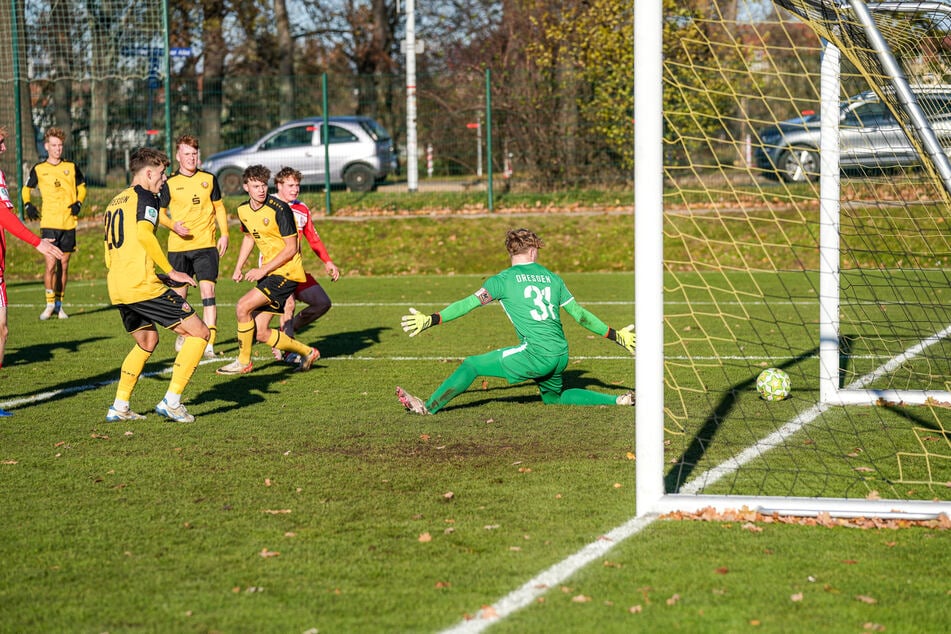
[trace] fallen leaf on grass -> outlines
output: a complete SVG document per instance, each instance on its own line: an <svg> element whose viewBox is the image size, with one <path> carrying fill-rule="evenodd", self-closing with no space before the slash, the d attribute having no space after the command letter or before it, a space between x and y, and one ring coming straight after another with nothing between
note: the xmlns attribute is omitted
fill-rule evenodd
<svg viewBox="0 0 951 634"><path fill-rule="evenodd" d="M109 436L104 434L92 433L91 432L90 437L94 439L103 439L108 440Z"/></svg>
<svg viewBox="0 0 951 634"><path fill-rule="evenodd" d="M670 606L674 605L679 602L680 598L681 598L679 594L675 594L666 600L666 605Z"/></svg>
<svg viewBox="0 0 951 634"><path fill-rule="evenodd" d="M421 534L420 534L417 540L421 543L427 543L432 541L432 537L430 533L429 532L425 532Z"/></svg>
<svg viewBox="0 0 951 634"><path fill-rule="evenodd" d="M634 460L636 459L636 455L632 452L627 452L626 454L626 458L629 460Z"/></svg>
<svg viewBox="0 0 951 634"><path fill-rule="evenodd" d="M637 614L642 613L643 609L644 608L640 605L635 605L628 608L628 612L632 614Z"/></svg>
<svg viewBox="0 0 951 634"><path fill-rule="evenodd" d="M878 602L875 598L865 595L855 595L855 599L861 602L868 604L875 604Z"/></svg>
<svg viewBox="0 0 951 634"><path fill-rule="evenodd" d="M437 589L446 589L451 587L451 583L450 582L442 581L437 581L435 585L436 590Z"/></svg>
<svg viewBox="0 0 951 634"><path fill-rule="evenodd" d="M802 592L799 592L794 594L790 596L790 600L794 602L800 602L802 601L804 597Z"/></svg>
<svg viewBox="0 0 951 634"><path fill-rule="evenodd" d="M267 514L277 515L280 514L289 514L292 512L291 509L264 509L263 512Z"/></svg>
<svg viewBox="0 0 951 634"><path fill-rule="evenodd" d="M487 620L494 619L498 618L498 614L494 607L490 605L486 605L481 608L480 613L481 618Z"/></svg>
<svg viewBox="0 0 951 634"><path fill-rule="evenodd" d="M863 626L863 630L865 631L880 632L884 632L886 629L884 625L876 623L870 622L866 622Z"/></svg>
<svg viewBox="0 0 951 634"><path fill-rule="evenodd" d="M265 478L264 481L265 486L268 487L272 486L272 482L270 478Z"/></svg>
<svg viewBox="0 0 951 634"><path fill-rule="evenodd" d="M726 567L719 567L715 569L715 573L718 574L724 575L728 573L729 569Z"/></svg>
<svg viewBox="0 0 951 634"><path fill-rule="evenodd" d="M2 464L7 465L13 465L17 464L17 461L15 460L4 460L2 463Z"/></svg>
<svg viewBox="0 0 951 634"><path fill-rule="evenodd" d="M260 552L260 556L266 558L276 557L281 554L277 551L271 551L266 548L262 548Z"/></svg>
<svg viewBox="0 0 951 634"><path fill-rule="evenodd" d="M574 603L583 603L590 602L591 598L585 595L576 595L570 600Z"/></svg>

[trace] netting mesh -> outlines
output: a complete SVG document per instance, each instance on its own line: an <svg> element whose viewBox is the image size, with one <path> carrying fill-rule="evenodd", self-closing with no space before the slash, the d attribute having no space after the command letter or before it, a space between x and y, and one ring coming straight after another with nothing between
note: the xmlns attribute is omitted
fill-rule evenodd
<svg viewBox="0 0 951 634"><path fill-rule="evenodd" d="M951 499L951 410L937 402L914 407L882 402L879 407L825 407L819 400L820 296L819 88L824 36L848 49L842 68L841 156L839 386L881 389L948 390L951 368L948 329L951 324L951 261L945 188L893 91L878 56L839 5L825 2L782 2L810 24L781 13L744 22L699 3L692 12L667 17L664 36L665 198L665 379L667 491L843 498ZM940 144L951 148L951 93L945 25L918 4L919 11L872 10ZM792 397L775 403L759 399L754 385L758 373L769 366L784 369L792 378Z"/></svg>

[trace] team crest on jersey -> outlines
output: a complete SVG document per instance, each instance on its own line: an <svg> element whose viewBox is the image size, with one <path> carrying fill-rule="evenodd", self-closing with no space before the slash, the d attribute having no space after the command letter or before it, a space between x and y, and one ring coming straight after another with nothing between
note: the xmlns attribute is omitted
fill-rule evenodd
<svg viewBox="0 0 951 634"><path fill-rule="evenodd" d="M187 301L183 301L182 306L182 310L185 312L190 312L193 310L192 309Z"/></svg>
<svg viewBox="0 0 951 634"><path fill-rule="evenodd" d="M70 171L67 167L67 169L64 169L63 172L65 176L69 176L70 175Z"/></svg>
<svg viewBox="0 0 951 634"><path fill-rule="evenodd" d="M268 226L270 222L270 219L268 218L264 218L263 217L262 222L265 226Z"/></svg>
<svg viewBox="0 0 951 634"><path fill-rule="evenodd" d="M144 213L145 218L154 224L158 219L158 210L151 206L146 206Z"/></svg>
<svg viewBox="0 0 951 634"><path fill-rule="evenodd" d="M209 183L207 181L203 181L201 184L202 187L207 189L209 187Z"/></svg>
<svg viewBox="0 0 951 634"><path fill-rule="evenodd" d="M488 291L483 287L478 290L475 294L478 299L482 305L488 304L492 301L492 297Z"/></svg>

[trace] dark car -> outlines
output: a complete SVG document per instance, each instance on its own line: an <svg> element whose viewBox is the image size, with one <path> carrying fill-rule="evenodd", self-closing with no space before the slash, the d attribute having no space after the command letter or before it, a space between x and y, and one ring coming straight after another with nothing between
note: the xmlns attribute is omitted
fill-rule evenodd
<svg viewBox="0 0 951 634"><path fill-rule="evenodd" d="M875 93L868 91L852 97L841 105L839 128L840 132L840 166L843 170L863 168L879 170L920 164L919 156L887 106ZM820 144L820 115L816 113L781 122L758 132L758 145L754 152L754 159L758 168L773 176L792 182L816 180L820 172L819 150ZM946 148L951 147L951 86L913 86L918 103L926 114L941 145Z"/></svg>
<svg viewBox="0 0 951 634"><path fill-rule="evenodd" d="M322 142L323 117L311 117L287 123L269 132L255 142L247 146L224 151L203 159L201 168L216 175L223 193L229 195L242 193L243 171L250 165L262 164L275 173L286 166L299 170L302 174L301 185L325 185L325 147ZM390 174L397 172L397 159L393 141L388 132L372 118L359 116L341 116L328 118L329 143L326 150L329 154L330 185L344 185L352 191L363 192L371 191Z"/></svg>

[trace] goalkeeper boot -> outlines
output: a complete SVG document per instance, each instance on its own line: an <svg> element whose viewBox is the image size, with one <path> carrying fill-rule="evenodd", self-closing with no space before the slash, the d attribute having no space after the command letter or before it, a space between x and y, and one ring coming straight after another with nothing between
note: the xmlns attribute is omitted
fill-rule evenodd
<svg viewBox="0 0 951 634"><path fill-rule="evenodd" d="M106 422L111 422L131 420L144 420L146 416L136 413L129 408L123 409L118 409L114 406L109 408L106 418Z"/></svg>
<svg viewBox="0 0 951 634"><path fill-rule="evenodd" d="M616 398L616 404L620 406L632 406L636 405L636 395L635 391L630 391L626 393L621 395Z"/></svg>
<svg viewBox="0 0 951 634"><path fill-rule="evenodd" d="M175 422L189 423L195 421L194 416L188 413L184 405L180 403L177 407L171 407L165 399L164 399L156 406L155 411L159 414Z"/></svg>
<svg viewBox="0 0 951 634"><path fill-rule="evenodd" d="M61 304L54 306L57 313L58 319L68 319L69 315L64 311Z"/></svg>
<svg viewBox="0 0 951 634"><path fill-rule="evenodd" d="M298 371L306 371L310 370L314 363L320 358L320 354L317 348L312 348L310 353L305 357L301 359Z"/></svg>
<svg viewBox="0 0 951 634"><path fill-rule="evenodd" d="M396 390L396 394L401 404L409 411L416 414L425 415L430 414L423 400L405 391L401 387L397 386Z"/></svg>
<svg viewBox="0 0 951 634"><path fill-rule="evenodd" d="M44 321L49 319L53 315L54 311L55 305L51 303L47 303L45 308L43 312L40 314L39 319Z"/></svg>
<svg viewBox="0 0 951 634"><path fill-rule="evenodd" d="M254 365L251 363L244 364L238 360L236 360L231 363L217 369L216 372L219 375L237 375L250 373Z"/></svg>

